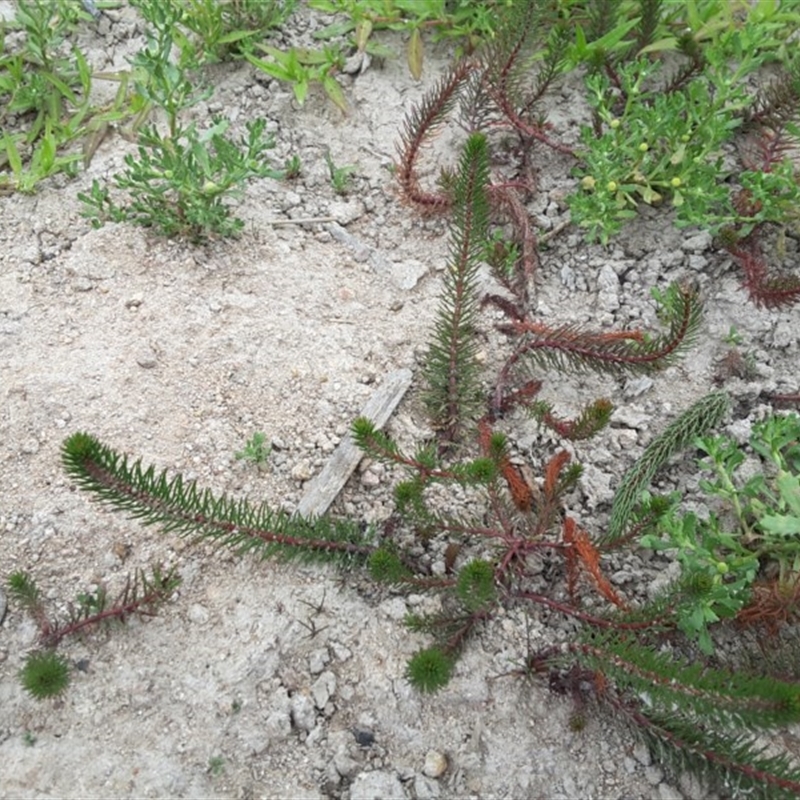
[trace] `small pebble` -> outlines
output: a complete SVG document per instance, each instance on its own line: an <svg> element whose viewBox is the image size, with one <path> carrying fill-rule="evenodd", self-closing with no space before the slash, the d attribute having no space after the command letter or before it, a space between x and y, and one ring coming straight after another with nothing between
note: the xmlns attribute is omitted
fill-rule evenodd
<svg viewBox="0 0 800 800"><path fill-rule="evenodd" d="M295 480L304 482L310 479L312 474L309 460L303 460L296 464L291 471L291 477Z"/></svg>
<svg viewBox="0 0 800 800"><path fill-rule="evenodd" d="M311 693L317 708L323 710L336 689L336 677L332 672L326 671L320 675L311 688Z"/></svg>
<svg viewBox="0 0 800 800"><path fill-rule="evenodd" d="M436 781L422 775L417 775L414 780L414 790L418 800L432 800L440 796L440 787Z"/></svg>
<svg viewBox="0 0 800 800"><path fill-rule="evenodd" d="M448 764L446 756L438 751L430 750L426 755L424 765L422 770L425 775L431 778L439 778L447 770Z"/></svg>
<svg viewBox="0 0 800 800"><path fill-rule="evenodd" d="M136 360L137 364L144 369L151 369L157 367L157 358L155 353L151 350L147 350L137 355Z"/></svg>
<svg viewBox="0 0 800 800"><path fill-rule="evenodd" d="M350 788L350 800L406 800L407 796L400 781L394 772L386 770L377 770L369 772L363 772L356 776Z"/></svg>
<svg viewBox="0 0 800 800"><path fill-rule="evenodd" d="M314 702L310 696L302 692L296 692L291 699L291 716L294 726L301 731L310 731L315 727L316 721L316 712Z"/></svg>

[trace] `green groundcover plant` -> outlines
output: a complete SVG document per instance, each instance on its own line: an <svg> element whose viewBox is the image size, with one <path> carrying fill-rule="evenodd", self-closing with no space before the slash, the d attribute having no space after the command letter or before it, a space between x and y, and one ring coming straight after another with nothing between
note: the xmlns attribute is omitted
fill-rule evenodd
<svg viewBox="0 0 800 800"><path fill-rule="evenodd" d="M122 122L134 110L124 92L105 108L96 107L91 100L93 76L85 55L77 45L66 46L67 40L77 27L93 19L79 4L65 0L17 0L13 19L0 26L0 193L32 193L43 179L59 173L75 176L81 163L91 157L91 142L113 122ZM10 30L19 30L21 37L13 48L8 45L7 35ZM79 141L84 143L83 149L69 146Z"/></svg>
<svg viewBox="0 0 800 800"><path fill-rule="evenodd" d="M568 421L534 399L542 383L532 376L540 366L556 366L563 377L588 369L617 374L659 371L689 347L700 323L697 297L680 286L659 295L665 332L598 332L531 319L519 303L504 306L512 324L499 324L514 340L487 393L474 354L481 304L475 281L477 268L497 242L492 227L487 138L478 132L469 137L454 180L451 244L439 312L431 336L425 371L427 405L439 439L406 453L365 418L354 421L352 433L364 453L406 473L395 489L396 512L376 531L355 520L325 516L307 519L242 500L215 495L181 479L128 460L87 433L75 433L63 445L64 464L73 481L102 501L168 533L212 539L243 554L328 561L364 569L375 582L441 595L440 612L408 615L407 626L430 639L408 662L406 678L422 692L445 688L472 636L506 608L572 618L578 629L569 641L527 652L521 671L574 698L580 714L595 706L607 709L643 737L666 766L696 772L718 789L764 797L790 797L800 791L800 767L785 753L769 757L761 752L755 732L800 719L800 685L791 679L734 672L704 659L702 653L662 652L661 645L683 634L685 582L680 581L646 604L626 599L605 574L604 563L613 550L633 544L654 513L635 509L635 501L667 458L711 431L728 414L729 400L723 391L707 395L671 423L626 476L615 499L610 530L593 534L579 526L567 506L581 471L564 449L542 454L541 480L532 480L512 461L509 439L496 428L502 415L526 410L564 439L591 437L608 422L612 407L606 399L591 401L577 418ZM445 544L445 573L435 575L419 553ZM535 562L545 555L562 565L543 583ZM452 510L430 500L450 488L463 498ZM495 263L497 279L504 278L505 262ZM584 603L590 593L600 602ZM155 578L147 586L165 587Z"/></svg>
<svg viewBox="0 0 800 800"><path fill-rule="evenodd" d="M687 592L678 610L680 628L698 640L704 652L714 652L708 625L725 618L762 619L774 626L794 618L800 605L800 419L796 414L774 416L754 425L749 445L759 460L747 462L745 449L727 436L701 437L693 444L706 455L698 464L707 476L699 485L708 497L704 513L682 512L674 497L667 509L658 514L657 532L644 535L640 543L655 550L672 550L680 563ZM747 464L753 473L746 480L741 474ZM650 507L663 501L649 499Z"/></svg>
<svg viewBox="0 0 800 800"><path fill-rule="evenodd" d="M677 225L708 230L741 266L744 285L755 303L769 308L788 305L800 299L800 277L777 270L764 242L797 228L800 193L795 156L800 146L800 56L788 43L800 23L800 11L786 3L669 2L610 0L559 4L530 0L510 6L500 17L494 37L481 50L458 61L407 116L396 169L405 201L430 212L447 211L453 201L446 169L435 188L427 186L420 169L429 139L453 119L486 133L497 146L518 156L517 166L489 190L494 204L508 218L525 275L535 271L538 234L523 204L537 190L530 165L546 158L574 174L574 189L567 197L572 222L586 229L587 240L611 241L643 205L666 208ZM566 75L577 70L584 80L590 123L582 126L579 145L562 140L563 131L548 121L547 101Z"/></svg>
<svg viewBox="0 0 800 800"><path fill-rule="evenodd" d="M230 200L242 196L247 182L254 178L281 178L286 175L267 160L266 153L275 146L272 136L266 134L266 120L248 121L239 142L228 136L229 121L215 116L204 129L194 122L184 125L180 119L182 112L211 96L211 90L197 88L186 66L172 60L176 27L183 17L182 7L175 4L163 5L146 0L139 0L138 5L148 21L147 44L132 60L133 76L137 94L167 115L167 131L152 123L142 127L138 134L138 153L125 156L126 169L113 178L113 187L126 193L127 201L119 202L109 188L94 180L90 192L77 195L84 205L84 213L96 228L106 221L127 221L157 230L165 236L181 236L197 243L213 236L225 237L237 235L244 227L243 221L231 215Z"/></svg>
<svg viewBox="0 0 800 800"><path fill-rule="evenodd" d="M201 241L213 235L224 237L236 235L244 228L244 221L232 216L227 200L242 195L245 180L262 177L283 178L286 173L273 167L263 156L273 145L273 138L265 133L265 120L246 123L246 135L238 143L226 137L229 121L217 117L209 129L200 132L193 122L187 128L177 127L174 136L165 136L154 126L145 126L140 132L138 154L125 156L126 169L114 177L114 187L127 192L128 201L119 205L108 189L95 180L89 193L78 193L85 206L85 213L97 227L106 220L132 222L147 227L153 227L166 236L182 236L194 241Z"/></svg>
<svg viewBox="0 0 800 800"><path fill-rule="evenodd" d="M792 14L770 3L732 15L723 3L596 2L556 4L534 0L509 5L485 49L460 59L409 113L399 143L395 176L404 200L431 213L449 213L452 228L440 303L421 372L423 398L437 437L407 452L365 418L354 421L351 433L364 454L403 473L394 490L394 514L375 529L331 514L309 519L213 492L122 455L87 432L75 432L63 445L63 464L73 481L100 501L168 534L210 539L241 554L340 563L394 589L438 594L440 612L407 616L407 628L428 638L407 664L406 677L421 692L446 688L473 636L510 610L573 621L575 633L562 643L545 644L524 654L520 671L574 700L578 713L604 708L639 734L669 769L698 773L714 790L742 797L796 797L800 792L800 766L787 750L764 751L761 733L800 720L800 684L793 674L736 670L708 651L708 636L741 618L768 633L791 616L796 577L795 534L797 455L790 422L770 422L776 431L757 429L751 446L764 457L762 485L736 482L737 455L712 435L730 412L730 399L724 391L711 391L666 425L622 479L607 524L587 531L570 509L582 471L565 446L542 447L534 462L521 464L501 423L512 414L529 414L563 443L599 434L614 410L608 398L588 398L574 419L537 399L545 370L559 382L586 371L621 377L656 373L683 357L701 331L701 302L693 286L675 284L653 294L659 329L599 330L535 316L531 295L540 241L524 205L535 189L523 169L535 148L578 169L576 191L597 195L580 171L594 145L587 138L581 153L563 143L544 117L542 100L566 70L580 68L600 93L594 139L603 152L640 112L627 102L636 85L647 92L645 106L691 82L750 42L756 59L769 48L786 70L785 36ZM742 265L752 297L765 306L788 305L800 296L797 280L767 273L758 244L766 203L738 186L726 200L739 216L719 234ZM712 478L703 489L733 509L734 528L721 511L716 529L697 514L692 524L670 499L640 503L660 467L699 440L704 446ZM748 125L768 152L755 166L763 175L781 174L798 98L789 70L761 102L748 104L731 88L719 112ZM647 601L627 598L606 574L613 552L643 544L682 550L685 574ZM691 206L690 184L677 186L661 153L651 172L647 154L698 143L701 163L717 153L692 127L654 142L623 138L627 171L614 188L646 185L664 198L682 195ZM429 138L456 113L468 135L456 165L432 189L424 185L419 165ZM497 312L506 344L494 363L483 367L476 354L486 306ZM491 166L499 133L516 138L523 163L514 178L493 176ZM647 85L644 54L676 51L680 65L661 92ZM629 189L619 205L603 212L597 233L611 235L630 198L647 202L644 190ZM478 273L487 263L505 294L480 296ZM712 68L706 93L686 94L691 105L720 97ZM434 574L426 557L442 553L445 570ZM544 557L557 566L545 577L537 567ZM675 34L689 25L691 42Z"/></svg>

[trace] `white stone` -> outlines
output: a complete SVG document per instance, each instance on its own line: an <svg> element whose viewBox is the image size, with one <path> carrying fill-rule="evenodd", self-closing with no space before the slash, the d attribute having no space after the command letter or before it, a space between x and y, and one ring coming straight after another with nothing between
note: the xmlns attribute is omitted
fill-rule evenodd
<svg viewBox="0 0 800 800"><path fill-rule="evenodd" d="M321 710L324 709L329 700L336 690L336 676L330 671L326 671L319 676L312 686L311 693L317 708Z"/></svg>
<svg viewBox="0 0 800 800"><path fill-rule="evenodd" d="M381 770L367 772L363 772L356 776L350 788L350 800L407 800L407 796L398 778L393 772Z"/></svg>
<svg viewBox="0 0 800 800"><path fill-rule="evenodd" d="M439 751L431 750L426 753L423 769L423 774L431 778L439 778L446 771L448 766L447 757Z"/></svg>
<svg viewBox="0 0 800 800"><path fill-rule="evenodd" d="M308 695L303 692L297 692L291 699L291 716L293 724L298 730L310 731L315 727L316 721L316 711L313 699Z"/></svg>

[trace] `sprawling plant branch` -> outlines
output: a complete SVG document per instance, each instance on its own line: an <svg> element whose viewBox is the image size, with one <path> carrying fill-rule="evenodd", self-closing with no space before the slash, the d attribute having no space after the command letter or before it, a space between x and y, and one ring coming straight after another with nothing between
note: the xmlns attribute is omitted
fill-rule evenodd
<svg viewBox="0 0 800 800"><path fill-rule="evenodd" d="M101 501L127 513L147 525L157 525L166 532L211 537L242 552L257 549L266 556L277 554L287 557L307 558L317 553L348 559L365 557L374 551L358 524L324 519L310 522L302 518L271 510L264 503L255 509L244 500L233 500L224 495L217 498L208 490L198 490L194 482L186 484L180 475L168 480L166 469L156 476L153 466L143 470L140 460L129 466L127 459L88 434L76 433L64 442L63 460L66 471L81 487L94 493Z"/></svg>

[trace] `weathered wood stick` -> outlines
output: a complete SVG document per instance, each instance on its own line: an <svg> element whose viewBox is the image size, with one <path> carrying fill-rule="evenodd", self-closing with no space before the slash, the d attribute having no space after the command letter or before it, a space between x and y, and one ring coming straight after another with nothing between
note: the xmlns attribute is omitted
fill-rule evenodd
<svg viewBox="0 0 800 800"><path fill-rule="evenodd" d="M341 441L320 473L310 480L295 513L306 518L324 514L345 484L363 456L363 452L356 445L349 431ZM412 379L412 372L408 369L402 369L389 374L367 402L360 415L368 418L378 429L384 426L409 387Z"/></svg>

